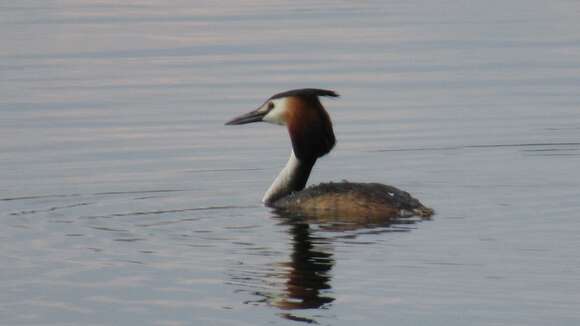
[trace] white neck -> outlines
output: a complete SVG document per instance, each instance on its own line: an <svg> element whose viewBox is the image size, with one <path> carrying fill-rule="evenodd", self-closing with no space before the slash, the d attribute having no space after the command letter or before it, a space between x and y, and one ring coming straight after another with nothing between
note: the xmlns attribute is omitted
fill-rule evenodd
<svg viewBox="0 0 580 326"><path fill-rule="evenodd" d="M306 184L306 183L316 159L304 162L298 159L292 151L289 159L286 165L279 174L274 181L265 194L262 200L265 204L270 204L283 197L293 192L303 190Z"/></svg>

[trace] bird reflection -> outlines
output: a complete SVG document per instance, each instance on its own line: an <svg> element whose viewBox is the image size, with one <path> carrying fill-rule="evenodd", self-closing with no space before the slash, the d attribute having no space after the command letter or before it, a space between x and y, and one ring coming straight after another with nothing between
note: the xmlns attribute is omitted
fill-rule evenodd
<svg viewBox="0 0 580 326"><path fill-rule="evenodd" d="M253 272L251 277L247 274L243 277L238 276L235 280L254 288L253 292L259 299L245 302L249 304L267 304L282 310L281 317L296 321L311 323L317 321L294 315L291 311L307 309L323 309L329 306L335 299L331 286L332 271L335 261L333 254L333 242L345 238L351 239L364 234L371 234L397 232L408 232L414 228L414 224L421 220L420 218L386 219L382 220L376 219L345 220L340 218L303 216L290 215L282 211L275 211L273 217L279 221L279 225L286 226L291 240L291 253L288 260L269 264L264 272L264 266Z"/></svg>
<svg viewBox="0 0 580 326"><path fill-rule="evenodd" d="M316 242L324 239L317 239L312 236L309 224L303 222L299 222L290 225L289 233L292 235L292 244L293 250L289 261L285 262L277 263L277 267L282 269L286 272L278 275L285 278L285 287L282 296L276 298L270 302L272 305L282 309L299 309L318 308L335 300L323 291L330 289L330 272L335 262L331 251L327 251L320 245Z"/></svg>

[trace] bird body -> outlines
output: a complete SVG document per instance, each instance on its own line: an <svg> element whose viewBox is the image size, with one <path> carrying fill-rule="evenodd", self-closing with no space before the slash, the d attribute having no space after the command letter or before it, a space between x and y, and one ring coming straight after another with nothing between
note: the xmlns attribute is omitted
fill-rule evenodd
<svg viewBox="0 0 580 326"><path fill-rule="evenodd" d="M286 126L292 143L292 150L288 162L265 193L263 201L268 206L286 211L316 216L329 215L346 218L350 217L389 218L414 216L429 217L434 211L424 206L409 194L392 186L376 183L354 183L350 182L324 183L304 189L312 169L317 159L328 153L335 146L335 138L330 117L319 100L319 96L339 97L334 91L319 89L297 89L275 94L267 100L257 109L233 119L226 125L235 125L261 121Z"/></svg>
<svg viewBox="0 0 580 326"><path fill-rule="evenodd" d="M424 206L407 192L400 190L395 187L377 183L357 183L344 181L336 183L332 182L309 187L301 191L295 192L281 198L271 204L272 207L286 211L298 213L310 216L318 216L323 215L343 217L362 217L373 218L394 217L408 217L415 216L428 217L434 214L432 210Z"/></svg>

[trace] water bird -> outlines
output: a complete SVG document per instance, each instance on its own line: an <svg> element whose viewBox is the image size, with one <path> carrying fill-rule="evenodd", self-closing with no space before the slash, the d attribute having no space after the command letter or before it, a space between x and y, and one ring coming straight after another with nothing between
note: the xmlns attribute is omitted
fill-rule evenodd
<svg viewBox="0 0 580 326"><path fill-rule="evenodd" d="M408 193L395 187L379 183L358 183L346 181L323 183L305 188L308 178L317 159L329 153L335 145L335 137L330 117L320 101L319 97L340 97L337 93L331 90L307 88L286 91L271 96L257 109L237 117L227 122L226 125L239 125L257 122L264 122L286 126L292 144L292 148L289 160L266 192L262 200L265 205L280 210L312 216L329 216L349 218L380 218L378 219L418 216L424 218L430 217L434 212Z"/></svg>

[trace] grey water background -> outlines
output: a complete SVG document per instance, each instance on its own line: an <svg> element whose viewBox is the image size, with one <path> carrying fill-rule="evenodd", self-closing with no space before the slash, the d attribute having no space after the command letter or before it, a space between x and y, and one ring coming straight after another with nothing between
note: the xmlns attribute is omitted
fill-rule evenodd
<svg viewBox="0 0 580 326"><path fill-rule="evenodd" d="M577 325L580 321L580 51L580 1L248 1L69 1L1 1L0 11L0 325L291 325L309 323L332 325ZM431 221L403 220L389 225L330 225L280 217L259 204L263 193L285 162L290 148L284 129L263 124L225 128L226 120L257 107L274 92L303 87L330 88L342 94L339 100L323 100L333 119L338 140L335 150L317 163L310 184L330 180L373 181L391 184L411 192L438 212Z"/></svg>

